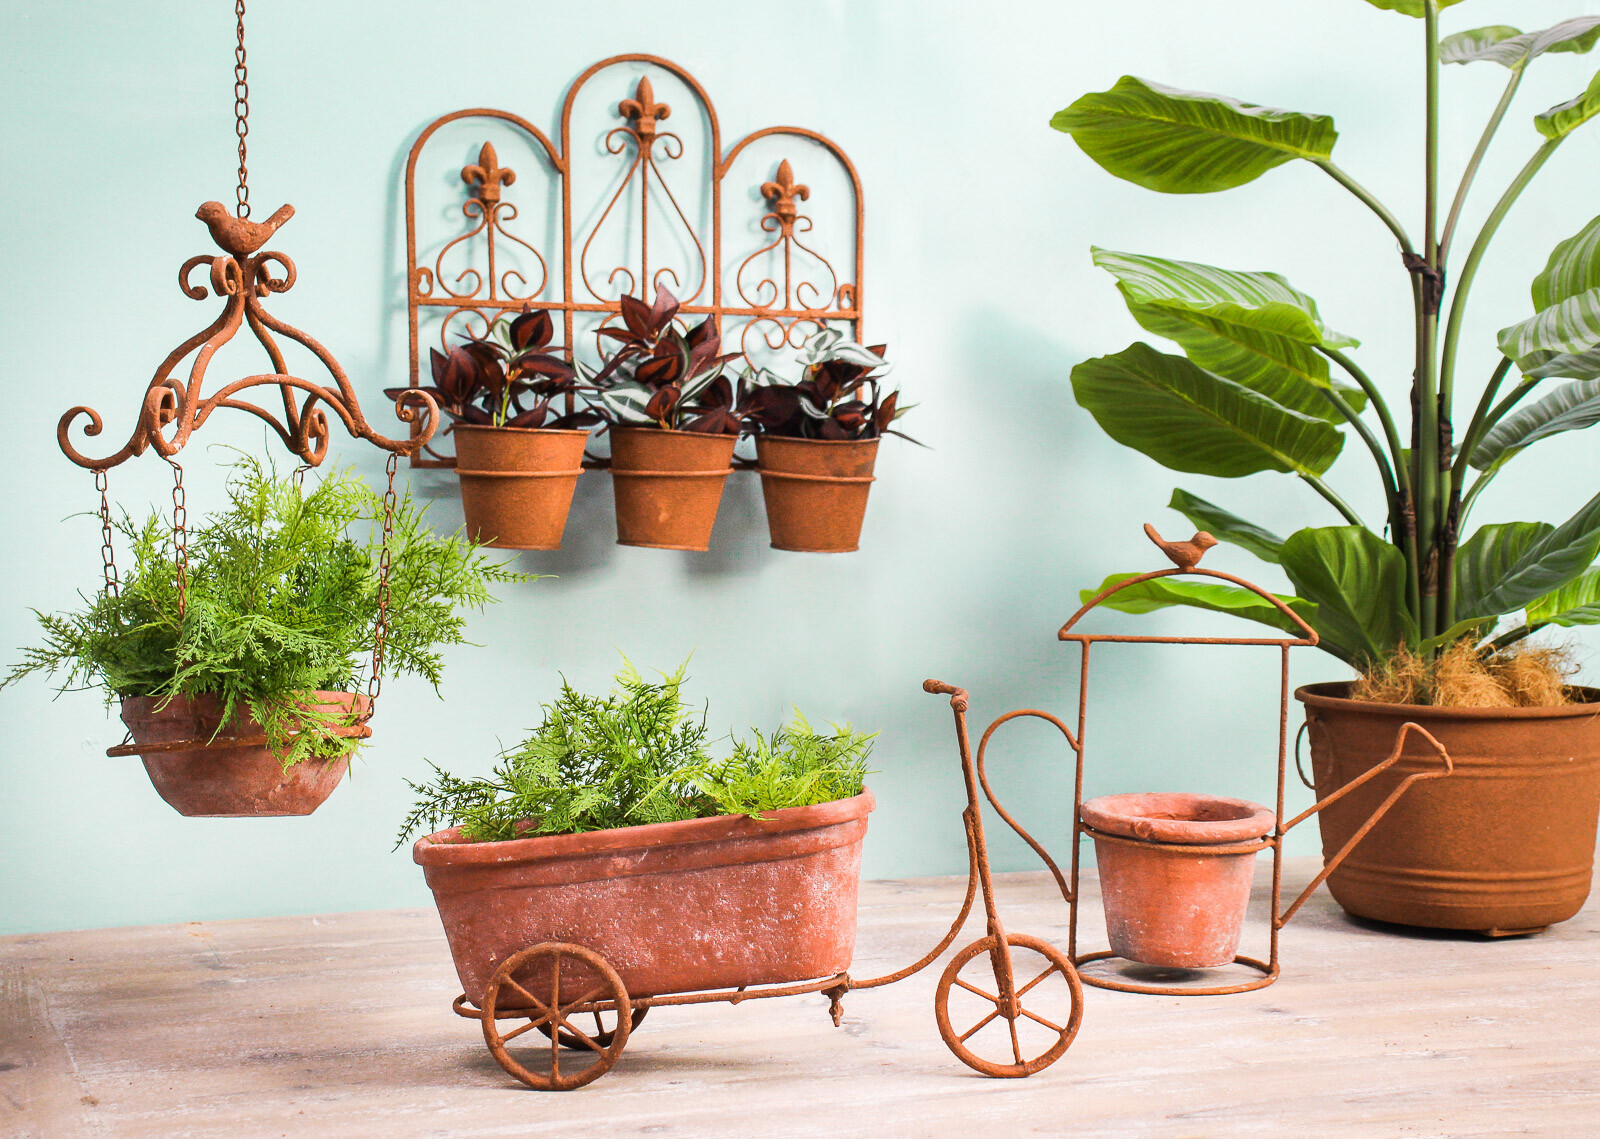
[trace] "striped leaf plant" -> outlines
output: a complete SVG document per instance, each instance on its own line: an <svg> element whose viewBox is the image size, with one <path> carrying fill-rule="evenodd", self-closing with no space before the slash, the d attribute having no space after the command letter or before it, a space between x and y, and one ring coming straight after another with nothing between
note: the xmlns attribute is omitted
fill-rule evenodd
<svg viewBox="0 0 1600 1139"><path fill-rule="evenodd" d="M1600 217L1555 248L1532 287L1533 315L1499 332L1500 361L1475 397L1457 390L1465 304L1492 241L1517 200L1559 147L1600 111L1600 74L1576 97L1533 117L1532 152L1452 269L1465 203L1530 65L1548 53L1588 53L1600 37L1600 16L1580 17L1534 33L1499 24L1441 38L1438 13L1458 0L1366 0L1419 22L1424 32L1425 214L1420 237L1334 160L1337 132L1330 117L1277 109L1124 76L1109 90L1083 95L1050 122L1111 174L1142 187L1170 194L1212 193L1244 185L1289 162L1310 162L1365 205L1399 245L1396 271L1410 275L1417 344L1408 428L1351 353L1359 342L1325 323L1314 300L1281 276L1095 248L1093 262L1113 276L1131 313L1144 330L1181 348L1178 355L1141 342L1073 368L1074 396L1112 438L1177 471L1232 478L1270 470L1295 476L1328 502L1345 524L1309 527L1282 538L1180 488L1169 503L1204 530L1282 568L1296 593L1282 599L1315 626L1325 650L1357 668L1382 662L1402 647L1430 658L1467 636L1485 653L1496 652L1543 627L1600 624L1600 494L1565 522L1510 522L1467 528L1474 503L1507 462L1543 438L1600 423ZM1496 64L1508 73L1505 89L1449 201L1443 198L1439 157L1441 69L1446 65ZM1135 613L1180 604L1226 612L1292 631L1282 612L1240 589L1182 578L1162 578L1119 594L1111 604ZM1369 454L1382 483L1387 514L1381 529L1369 526L1324 478L1352 433Z"/></svg>

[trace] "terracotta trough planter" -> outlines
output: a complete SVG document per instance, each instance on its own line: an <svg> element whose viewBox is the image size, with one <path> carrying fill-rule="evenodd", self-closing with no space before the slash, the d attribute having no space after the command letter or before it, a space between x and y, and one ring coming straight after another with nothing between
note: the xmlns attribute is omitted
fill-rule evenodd
<svg viewBox="0 0 1600 1139"><path fill-rule="evenodd" d="M707 550L737 439L730 435L716 435L645 428L613 428L610 433L612 444L612 468L619 544L657 548L702 551Z"/></svg>
<svg viewBox="0 0 1600 1139"><path fill-rule="evenodd" d="M813 440L757 435L756 448L772 547L799 552L839 553L857 551L880 439L841 441Z"/></svg>
<svg viewBox="0 0 1600 1139"><path fill-rule="evenodd" d="M548 550L559 548L582 462L588 435L586 431L515 428L459 424L453 428L466 529L469 538L495 548Z"/></svg>
<svg viewBox="0 0 1600 1139"><path fill-rule="evenodd" d="M190 817L246 817L310 815L329 797L348 772L348 759L303 761L284 771L277 753L266 747L246 745L148 753L140 757L159 796L182 815ZM210 739L216 736L234 738L260 737L262 728L247 712L239 711L223 726L221 702L213 696L175 697L163 707L159 697L124 698L121 715L136 745ZM316 709L364 714L370 704L366 695L318 691Z"/></svg>
<svg viewBox="0 0 1600 1139"><path fill-rule="evenodd" d="M1127 960L1156 966L1206 968L1234 962L1248 905L1255 858L1277 821L1271 810L1248 801L1187 793L1136 793L1100 797L1081 804L1081 820L1094 839L1111 951Z"/></svg>
<svg viewBox="0 0 1600 1139"><path fill-rule="evenodd" d="M417 840L412 853L433 892L464 992L474 1004L482 1003L485 986L500 963L519 951L547 941L573 944L600 954L620 977L631 997L825 978L849 968L854 946L861 848L874 798L868 790L852 799L771 812L765 821L733 816L501 842L462 843L455 828ZM550 999L547 977L526 978L526 989L542 1001ZM560 984L594 985L598 976L570 976L563 970Z"/></svg>
<svg viewBox="0 0 1600 1139"><path fill-rule="evenodd" d="M1305 704L1313 772L1319 798L1387 758L1403 723L1414 720L1438 738L1456 765L1452 778L1418 784L1400 800L1327 880L1332 896L1352 915L1394 923L1502 934L1535 931L1576 915L1589 894L1600 804L1600 689L1578 689L1586 703L1550 708L1450 708L1372 703L1348 699L1348 683L1303 686L1294 695ZM1326 857L1338 851L1402 777L1438 763L1433 751L1410 741L1397 766L1325 809L1319 819Z"/></svg>

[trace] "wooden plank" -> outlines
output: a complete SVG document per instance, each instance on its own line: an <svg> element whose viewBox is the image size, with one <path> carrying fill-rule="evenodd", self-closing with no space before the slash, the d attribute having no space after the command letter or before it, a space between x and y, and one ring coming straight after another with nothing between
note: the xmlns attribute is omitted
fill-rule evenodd
<svg viewBox="0 0 1600 1139"><path fill-rule="evenodd" d="M1488 1134L1516 1131L1550 1136L1600 1133L1600 976L1596 968L1597 906L1543 936L1502 942L1466 936L1400 934L1347 920L1320 892L1282 936L1283 979L1265 991L1224 997L1151 997L1087 989L1085 1022L1072 1050L1056 1066L1024 1082L984 1079L955 1062L935 1033L931 995L942 965L893 987L849 994L842 1031L833 1029L822 996L652 1011L612 1073L566 1098L526 1090L498 1069L483 1048L477 1024L450 1015L457 986L437 918L430 910L395 911L0 938L6 1056L25 1055L27 1064L0 1075L0 1088L23 1103L35 1134L77 1135L98 1124L114 1135L546 1135L577 1129L695 1136L753 1132L779 1137L840 1134L977 1135L1070 1131L1075 1136ZM864 883L857 976L889 971L920 956L946 928L959 903L964 881L937 879ZM1008 929L1065 944L1066 910L1047 875L1001 875L1002 915ZM1086 878L1083 946L1103 945L1093 876ZM1259 883L1249 938L1264 943L1265 877ZM1303 884L1316 869L1312 860L1290 862L1286 885ZM981 914L956 944L982 936ZM6 1105L3 1134L25 1110Z"/></svg>

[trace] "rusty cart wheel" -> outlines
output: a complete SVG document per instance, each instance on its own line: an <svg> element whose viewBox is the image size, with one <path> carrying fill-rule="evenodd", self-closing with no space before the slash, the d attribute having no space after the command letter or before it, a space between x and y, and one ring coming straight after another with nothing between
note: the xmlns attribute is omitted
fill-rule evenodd
<svg viewBox="0 0 1600 1139"><path fill-rule="evenodd" d="M613 1066L623 1050L635 1019L623 980L602 956L582 946L564 943L543 943L516 953L499 966L485 989L481 1017L486 1046L503 1069L520 1081L538 1090L573 1090L596 1080ZM507 1045L531 1029L549 1026L548 1071L531 1066L544 1047L520 1050L521 1057L514 1056ZM589 1013L614 1013L616 1022L604 1041L585 1032L573 1019ZM525 1023L507 1032L500 1031L499 1019L525 1019ZM569 1052L563 1064L562 1037L572 1039L576 1056Z"/></svg>
<svg viewBox="0 0 1600 1139"><path fill-rule="evenodd" d="M602 1014L610 1010L597 1010L591 1014L596 1028L588 1033L588 1037L603 1048L609 1047L614 1039L615 1029L614 1017L610 1028L606 1027ZM586 1043L565 1030L556 1030L557 1042L563 1047L572 1050L580 1050L590 1047ZM629 1031L636 1029L645 1017L649 1007L635 1007L632 1011ZM541 1033L549 1038L553 1031L547 1021L536 1026Z"/></svg>
<svg viewBox="0 0 1600 1139"><path fill-rule="evenodd" d="M950 962L939 981L934 1001L939 1033L957 1058L978 1072L992 1077L1022 1078L1043 1070L1064 1054L1078 1031L1082 1014L1082 988L1076 971L1066 955L1040 938L1016 934L1004 936L1005 950L993 935L965 946ZM952 1000L956 1004L955 1021L961 1028L952 1027ZM987 1059L980 1050L1001 1058Z"/></svg>

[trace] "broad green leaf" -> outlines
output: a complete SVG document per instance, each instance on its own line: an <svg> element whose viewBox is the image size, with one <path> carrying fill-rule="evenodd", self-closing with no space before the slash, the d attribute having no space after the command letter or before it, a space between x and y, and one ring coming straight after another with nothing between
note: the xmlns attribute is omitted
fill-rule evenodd
<svg viewBox="0 0 1600 1139"><path fill-rule="evenodd" d="M1439 52L1440 62L1444 64L1461 64L1486 59L1504 62L1491 54L1496 45L1522 35L1520 29L1505 25L1493 25L1447 36L1440 41Z"/></svg>
<svg viewBox="0 0 1600 1139"><path fill-rule="evenodd" d="M1448 647L1459 640L1470 636L1474 642L1480 641L1494 630L1498 618L1480 618L1459 621L1443 633L1422 641L1420 647L1420 653L1429 654Z"/></svg>
<svg viewBox="0 0 1600 1139"><path fill-rule="evenodd" d="M1398 549L1362 526L1307 528L1288 537L1281 550L1281 564L1299 596L1318 605L1315 626L1320 636L1358 660L1381 660L1391 656L1400 645L1415 645L1418 635L1415 619L1406 607L1405 560Z"/></svg>
<svg viewBox="0 0 1600 1139"><path fill-rule="evenodd" d="M1564 432L1585 429L1600 421L1600 381L1590 380L1563 385L1529 406L1520 409L1499 422L1483 439L1470 458L1471 465L1479 469L1488 469L1543 438Z"/></svg>
<svg viewBox="0 0 1600 1139"><path fill-rule="evenodd" d="M1527 605L1527 620L1530 625L1551 624L1565 627L1600 624L1600 571L1592 568L1559 589Z"/></svg>
<svg viewBox="0 0 1600 1139"><path fill-rule="evenodd" d="M1207 193L1229 189L1249 182L1277 166L1296 158L1316 160L1329 158L1337 136L1332 119L1250 104L1217 95L1173 89L1131 76L1122 76L1110 91L1086 94L1051 119L1051 127L1072 135L1083 151L1113 175L1155 191L1170 193Z"/></svg>
<svg viewBox="0 0 1600 1139"><path fill-rule="evenodd" d="M1237 382L1299 412L1342 423L1342 418L1319 389L1338 389L1357 411L1366 404L1364 392L1333 384L1326 359L1309 346L1349 347L1359 342L1323 325L1315 301L1275 273L1230 271L1207 265L1093 248L1094 263L1114 275L1131 313L1146 330L1178 342L1199 367Z"/></svg>
<svg viewBox="0 0 1600 1139"><path fill-rule="evenodd" d="M1600 344L1581 352L1558 354L1537 367L1526 370L1524 374L1528 379L1565 378L1585 380L1600 379Z"/></svg>
<svg viewBox="0 0 1600 1139"><path fill-rule="evenodd" d="M1545 595L1558 590L1587 570L1600 552L1600 495L1596 495L1571 518L1532 544L1506 569L1499 583L1482 598L1478 608L1485 614L1503 614L1522 609Z"/></svg>
<svg viewBox="0 0 1600 1139"><path fill-rule="evenodd" d="M1600 286L1554 303L1525 321L1502 330L1499 334L1499 346L1503 354L1515 361L1525 374L1559 357L1582 353L1600 343Z"/></svg>
<svg viewBox="0 0 1600 1139"><path fill-rule="evenodd" d="M1562 139L1584 124L1600 112L1600 73L1596 74L1584 93L1569 101L1558 105L1535 117L1535 125L1541 134L1552 141Z"/></svg>
<svg viewBox="0 0 1600 1139"><path fill-rule="evenodd" d="M1075 398L1112 438L1147 455L1171 469L1223 477L1237 477L1267 470L1321 475L1332 464L1343 444L1343 435L1329 423L1290 410L1233 381L1208 373L1182 357L1162 354L1141 341L1118 354L1084 361L1071 371Z"/></svg>
<svg viewBox="0 0 1600 1139"><path fill-rule="evenodd" d="M1168 507L1179 512L1199 529L1211 533L1214 537L1241 547L1265 561L1277 564L1283 542L1282 538L1233 514L1225 509L1180 488L1174 488Z"/></svg>
<svg viewBox="0 0 1600 1139"><path fill-rule="evenodd" d="M1555 529L1550 524L1539 522L1511 522L1483 526L1458 548L1455 559L1455 610L1463 620L1499 617L1504 611L1485 607L1483 599L1494 591L1511 568L1537 542L1548 536Z"/></svg>
<svg viewBox="0 0 1600 1139"><path fill-rule="evenodd" d="M1304 631L1288 616L1266 599L1246 589L1229 584L1174 577L1153 579L1125 589L1103 603L1105 607L1128 613L1142 614L1171 606L1186 606L1242 617L1286 632L1296 637L1304 636ZM1279 595L1279 599L1315 627L1316 606L1300 598ZM1114 574L1107 578L1098 589L1081 591L1080 598L1084 605L1106 590L1139 574Z"/></svg>
<svg viewBox="0 0 1600 1139"><path fill-rule="evenodd" d="M1560 242L1552 252L1545 268L1534 280L1532 288L1533 305L1536 312L1600 286L1600 217L1596 217L1576 236Z"/></svg>
<svg viewBox="0 0 1600 1139"><path fill-rule="evenodd" d="M1426 15L1424 0L1367 0L1370 4L1381 9L1395 11L1401 14L1421 18ZM1439 0L1438 6L1440 10L1461 2L1461 0Z"/></svg>
<svg viewBox="0 0 1600 1139"><path fill-rule="evenodd" d="M1479 60L1490 60L1517 71L1545 52L1588 53L1600 36L1600 16L1586 16L1567 20L1542 31L1523 33L1507 26L1493 26L1449 37L1441 42L1440 57L1444 63L1464 63Z"/></svg>

